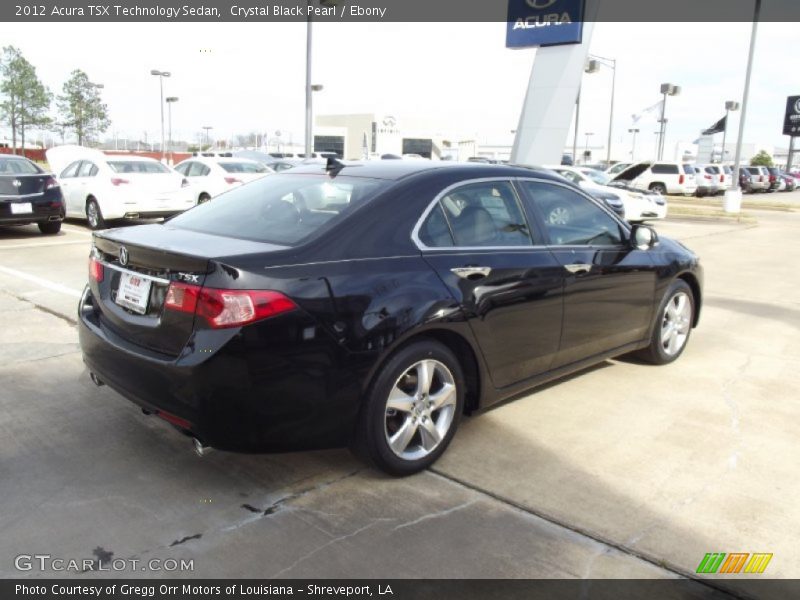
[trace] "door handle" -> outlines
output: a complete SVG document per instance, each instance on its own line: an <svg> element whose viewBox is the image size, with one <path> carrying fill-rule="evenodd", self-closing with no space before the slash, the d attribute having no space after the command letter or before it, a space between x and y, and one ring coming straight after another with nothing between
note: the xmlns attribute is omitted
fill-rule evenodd
<svg viewBox="0 0 800 600"><path fill-rule="evenodd" d="M579 263L564 265L565 269L572 274L577 275L590 272L591 268L591 264Z"/></svg>
<svg viewBox="0 0 800 600"><path fill-rule="evenodd" d="M491 267L482 267L470 266L468 267L462 267L452 268L450 271L459 277L466 279L479 279L488 276L491 272Z"/></svg>

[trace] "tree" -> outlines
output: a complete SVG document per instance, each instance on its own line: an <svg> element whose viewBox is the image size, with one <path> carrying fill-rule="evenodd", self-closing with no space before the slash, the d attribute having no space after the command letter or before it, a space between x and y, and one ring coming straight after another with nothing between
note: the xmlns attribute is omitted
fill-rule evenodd
<svg viewBox="0 0 800 600"><path fill-rule="evenodd" d="M2 79L0 90L4 98L0 106L0 113L5 121L10 125L12 132L12 143L15 154L17 147L17 132L20 133L21 144L24 154L26 127L39 126L46 126L50 122L47 115L52 99L52 95L39 79L36 73L35 67L24 58L19 50L12 46L5 46L0 61L0 75Z"/></svg>
<svg viewBox="0 0 800 600"><path fill-rule="evenodd" d="M767 150L760 150L757 154L752 157L749 163L754 166L760 166L773 167L773 160L770 154L765 151Z"/></svg>
<svg viewBox="0 0 800 600"><path fill-rule="evenodd" d="M107 130L110 124L107 112L107 106L102 101L99 94L98 86L90 81L87 74L80 69L72 70L70 77L64 84L62 89L63 94L58 97L58 109L62 124L66 128L74 131L78 139L78 144L82 145L96 135Z"/></svg>

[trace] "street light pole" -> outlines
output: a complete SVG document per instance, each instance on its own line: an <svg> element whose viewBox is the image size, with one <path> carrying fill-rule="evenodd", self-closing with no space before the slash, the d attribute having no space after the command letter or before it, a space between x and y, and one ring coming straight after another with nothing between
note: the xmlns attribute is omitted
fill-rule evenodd
<svg viewBox="0 0 800 600"><path fill-rule="evenodd" d="M735 156L733 174L737 192L741 193L739 178L740 174L741 151L749 94L754 52L757 35L757 29L761 4L761 0L755 0L754 14L749 49L744 90L741 109L741 113ZM739 212L739 206L732 206L736 203L731 202L731 207L736 209L728 212Z"/></svg>
<svg viewBox="0 0 800 600"><path fill-rule="evenodd" d="M589 141L590 136L594 135L593 132L585 132L586 139L584 155L584 161L587 161L586 160L588 155ZM585 162L583 163L586 164Z"/></svg>
<svg viewBox="0 0 800 600"><path fill-rule="evenodd" d="M670 83L665 83L660 86L660 91L663 96L661 113L659 143L657 153L657 159L662 161L665 142L667 120L665 116L666 100L667 96L674 96L680 93L680 87Z"/></svg>
<svg viewBox="0 0 800 600"><path fill-rule="evenodd" d="M312 92L311 79L312 57L312 26L311 13L309 9L307 17L306 40L306 69L305 92L306 99L305 114L305 158L310 158L312 150ZM308 4L310 10L310 1Z"/></svg>
<svg viewBox="0 0 800 600"><path fill-rule="evenodd" d="M163 78L172 76L170 72L153 69L151 71L151 75L159 77L160 87L160 106L161 128L161 149L162 161L165 156L164 116L164 106L163 83Z"/></svg>
<svg viewBox="0 0 800 600"><path fill-rule="evenodd" d="M165 98L168 106L168 138L169 160L170 164L172 164L173 160L172 152L173 150L171 119L171 107L173 103L178 101L180 98L172 96Z"/></svg>
<svg viewBox="0 0 800 600"><path fill-rule="evenodd" d="M609 121L607 148L606 165L610 165L613 126L615 95L616 63L616 59L602 57L594 55L590 55L589 60L585 68L585 72L590 73L594 73L598 71L600 66L606 66L612 70L612 80Z"/></svg>
<svg viewBox="0 0 800 600"><path fill-rule="evenodd" d="M632 133L632 142L631 159L634 163L635 162L635 158L636 136L637 134L640 130L637 128L631 128L627 130L629 131L627 132Z"/></svg>
<svg viewBox="0 0 800 600"><path fill-rule="evenodd" d="M209 134L209 130L213 128L212 126L204 126L201 128L205 130L206 143L206 147L208 148L210 140ZM202 147L201 149L201 154L202 152Z"/></svg>
<svg viewBox="0 0 800 600"><path fill-rule="evenodd" d="M573 164L577 165L578 161L577 154L577 144L579 127L580 107L580 99L581 91L579 87L578 94L576 99L575 112L575 122L574 131L572 152L572 156Z"/></svg>

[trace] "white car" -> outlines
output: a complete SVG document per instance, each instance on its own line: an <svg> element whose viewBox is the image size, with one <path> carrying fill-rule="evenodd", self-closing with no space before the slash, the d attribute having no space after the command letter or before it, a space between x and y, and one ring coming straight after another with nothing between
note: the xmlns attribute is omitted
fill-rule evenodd
<svg viewBox="0 0 800 600"><path fill-rule="evenodd" d="M614 176L613 181L621 182L636 189L651 191L662 195L673 194L688 196L694 195L697 190L697 186L694 168L692 164L681 162L653 161L644 161L631 165Z"/></svg>
<svg viewBox="0 0 800 600"><path fill-rule="evenodd" d="M718 180L718 193L722 193L731 188L733 177L732 170L728 165L716 164L706 165L705 172L714 175Z"/></svg>
<svg viewBox="0 0 800 600"><path fill-rule="evenodd" d="M615 196L622 201L625 219L632 222L640 222L647 219L662 219L666 217L667 211L666 201L661 195L647 193L610 184L612 180L608 175L595 169L584 167L564 166L560 165L546 167L566 178L599 199L608 201L607 196Z"/></svg>
<svg viewBox="0 0 800 600"><path fill-rule="evenodd" d="M154 159L135 155L108 155L98 150L71 145L53 147L45 152L50 168L56 173L64 197L67 217L85 218L92 229L104 228L109 220L168 217L179 213L194 205L194 200L185 178Z"/></svg>
<svg viewBox="0 0 800 600"><path fill-rule="evenodd" d="M239 157L197 156L185 160L175 166L175 170L187 179L192 189L194 200L198 203L204 202L220 194L233 188L275 172L270 168L258 161Z"/></svg>

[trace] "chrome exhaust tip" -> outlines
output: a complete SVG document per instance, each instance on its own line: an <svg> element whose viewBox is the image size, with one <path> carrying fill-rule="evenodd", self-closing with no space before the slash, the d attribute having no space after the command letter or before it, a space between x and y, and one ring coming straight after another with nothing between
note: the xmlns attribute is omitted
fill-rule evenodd
<svg viewBox="0 0 800 600"><path fill-rule="evenodd" d="M101 387L105 385L105 383L101 380L98 377L95 373L91 372L89 373L90 379L97 387Z"/></svg>
<svg viewBox="0 0 800 600"><path fill-rule="evenodd" d="M196 438L192 438L195 453L200 457L204 457L214 449L209 446L204 445L200 440Z"/></svg>

